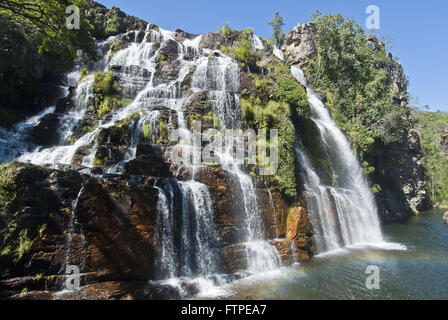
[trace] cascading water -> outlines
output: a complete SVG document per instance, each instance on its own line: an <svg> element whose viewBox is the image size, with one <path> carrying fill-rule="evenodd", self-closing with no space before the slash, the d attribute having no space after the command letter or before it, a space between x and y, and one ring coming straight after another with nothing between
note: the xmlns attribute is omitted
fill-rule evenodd
<svg viewBox="0 0 448 320"><path fill-rule="evenodd" d="M283 51L280 50L277 46L273 45L273 53L276 57L282 61L285 61L285 59Z"/></svg>
<svg viewBox="0 0 448 320"><path fill-rule="evenodd" d="M218 117L220 126L230 129L239 129L242 123L241 108L238 94L240 73L239 66L236 61L220 52L199 48L202 36L178 42L174 33L161 29L157 31L149 28L143 34L136 32L134 39L123 49L113 53L111 48L101 61L95 63L93 71L117 71L122 96L133 102L96 121L94 129L76 139L82 120L88 117L90 101L93 96L94 75L90 74L82 78L79 71L70 74L70 83L76 87L73 93L73 108L64 114L60 114L60 121L58 131L59 145L48 148L31 146L14 154L11 159L41 165L55 166L72 164L75 156L80 149L87 153L82 159L83 172L90 173L89 168L94 168L101 132L125 120L130 120L126 143L121 149L124 153L121 160L103 169L105 173L122 174L127 163L137 157L137 148L144 135L147 142L155 143L161 118L169 114L167 126L169 130L178 128L183 138L189 135L184 112L190 101L181 84L192 71L191 88L193 92L206 92L209 105ZM163 183L155 186L159 192L157 211L156 241L161 254L156 262L159 273L159 279L188 278L212 279L215 284L222 284L223 278L219 276L221 264L219 237L213 221L213 207L207 186L194 180L197 165L184 164L187 168L192 170L192 180L178 183L176 179L165 179ZM255 188L251 178L241 170L242 165L229 151L223 169L228 170L238 183L241 191L241 204L245 222L244 227L249 272L256 273L273 270L281 266L280 256L276 248L265 241L265 232ZM161 79L158 59L165 44L178 48L175 60L178 72L174 78ZM72 234L77 226L74 203L68 241L70 249L74 240ZM254 36L251 41L254 47L261 50L265 47L261 40ZM120 40L118 35L100 43L100 48ZM48 112L55 112L54 108L39 116L34 125ZM72 259L68 251L66 265Z"/></svg>
<svg viewBox="0 0 448 320"><path fill-rule="evenodd" d="M227 277L220 274L221 259L219 234L215 228L212 212L212 203L208 189L205 185L195 181L178 182L174 179L163 179L163 186L155 186L159 193L159 197L157 206L156 245L160 252L159 257L156 261L156 265L159 272L159 278L162 283L169 284L179 288L182 294L183 290L180 283L185 282L195 283L201 292L217 291L216 286L223 285L228 281Z"/></svg>
<svg viewBox="0 0 448 320"><path fill-rule="evenodd" d="M254 35L253 34L250 38L250 42L251 42L253 48L257 50L264 50L265 48L265 46L262 41L258 36Z"/></svg>
<svg viewBox="0 0 448 320"><path fill-rule="evenodd" d="M321 137L335 180L334 186L327 186L323 184L313 167L309 158L299 147L296 148L299 161L301 165L305 184L307 204L314 229L316 248L318 252L330 251L349 245L367 243L379 243L383 241L375 201L372 193L363 174L362 169L356 156L351 148L348 140L331 117L329 111L319 97L307 84L306 79L301 69L293 66L291 70L292 75L307 89L307 93L312 112L312 119L319 129Z"/></svg>
<svg viewBox="0 0 448 320"><path fill-rule="evenodd" d="M242 206L245 216L246 251L248 262L248 272L256 273L274 270L281 266L280 256L276 248L265 242L265 232L257 197L253 183L250 177L241 170L242 164L235 155L234 149L241 145L241 138L237 134L232 137L227 137L226 151L219 155L222 167L229 172L237 179L241 190ZM208 91L209 102L214 106L221 124L227 129L239 129L241 122L241 108L238 94L240 85L239 80L239 68L237 63L232 59L219 53L209 51L213 58L200 57L193 78L192 85L194 89Z"/></svg>
<svg viewBox="0 0 448 320"><path fill-rule="evenodd" d="M0 162L6 162L14 160L19 156L24 153L36 147L27 141L29 137L29 133L35 126L39 124L43 117L55 111L55 107L53 106L48 108L47 108L38 114L29 118L24 121L17 124L10 130L5 129L0 126Z"/></svg>

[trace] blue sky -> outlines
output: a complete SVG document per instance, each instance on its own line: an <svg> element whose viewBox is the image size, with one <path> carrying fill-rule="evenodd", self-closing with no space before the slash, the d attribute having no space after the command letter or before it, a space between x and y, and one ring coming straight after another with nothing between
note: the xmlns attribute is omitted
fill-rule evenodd
<svg viewBox="0 0 448 320"><path fill-rule="evenodd" d="M272 34L268 23L277 9L285 19L285 33L298 23L307 22L311 14L317 9L323 13L340 13L347 17L351 17L364 26L367 15L364 11L368 5L377 5L380 9L381 25L378 35L390 35L393 39L390 46L391 52L403 65L410 82L409 90L413 105L419 106L428 105L434 110L448 111L448 0L411 1L407 0L373 0L369 1L359 0L296 0L292 1L272 0L226 0L222 1L200 0L177 1L173 0L98 0L109 8L115 5L130 15L134 15L168 30L179 28L192 33L215 32L223 23L228 22L233 29L253 28L255 33L266 38Z"/></svg>

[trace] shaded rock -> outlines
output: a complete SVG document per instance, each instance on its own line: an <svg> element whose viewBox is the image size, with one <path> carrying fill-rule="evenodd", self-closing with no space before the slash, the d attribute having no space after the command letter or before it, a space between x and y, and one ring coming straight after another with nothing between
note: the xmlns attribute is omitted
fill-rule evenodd
<svg viewBox="0 0 448 320"><path fill-rule="evenodd" d="M268 190L266 186L265 188L257 188L257 193L259 201L259 206L261 210L264 224L266 231L267 238L272 239L280 237L280 238L285 237L286 233L286 229L288 213L288 207L283 198L281 194L276 190Z"/></svg>
<svg viewBox="0 0 448 320"><path fill-rule="evenodd" d="M65 293L56 295L56 294L46 291L34 291L18 294L11 297L12 300L165 300L178 299L182 298L179 289L166 285L157 285L149 283L145 281L108 281L88 285L80 288L80 290L64 292Z"/></svg>
<svg viewBox="0 0 448 320"><path fill-rule="evenodd" d="M240 189L239 184L235 177L231 176L228 172L218 168L202 167L195 172L195 180L208 186L214 209L216 227L220 236L221 241L224 246L234 244L242 241L245 237L244 230L241 230L241 226L244 226L244 215L241 208L241 192L234 192Z"/></svg>
<svg viewBox="0 0 448 320"><path fill-rule="evenodd" d="M420 141L421 141L420 136L418 131L414 129L411 129L408 134L409 150L410 150L415 153L419 154L421 150L421 146Z"/></svg>
<svg viewBox="0 0 448 320"><path fill-rule="evenodd" d="M2 170L3 174L7 174L15 179L14 189L10 189L12 202L0 204L0 209L7 214L1 217L7 221L1 224L0 263L1 274L0 291L9 296L14 296L26 288L28 291L61 290L63 284L68 245L67 234L73 211L78 222L72 228L69 263L80 267L82 285L96 282L130 280L147 280L155 278L154 263L157 252L154 242L154 236L157 213L158 190L150 185L135 183L122 177L107 177L102 180L82 176L74 171L57 171L24 164L10 164ZM149 178L148 183L155 184Z"/></svg>
<svg viewBox="0 0 448 320"><path fill-rule="evenodd" d="M55 113L50 113L43 117L38 125L34 127L31 133L31 141L38 145L50 147L58 144L59 140L58 128L60 121L60 116Z"/></svg>
<svg viewBox="0 0 448 320"><path fill-rule="evenodd" d="M226 266L228 271L234 273L243 272L247 269L248 265L247 257L246 248L244 244L235 244L237 245L232 245L225 247L223 251L224 253L224 258Z"/></svg>
<svg viewBox="0 0 448 320"><path fill-rule="evenodd" d="M131 175L139 175L161 177L166 177L170 176L170 172L168 166L164 161L163 157L163 153L160 147L155 145L149 144L138 144L136 154L136 159L130 161L125 165L124 172Z"/></svg>

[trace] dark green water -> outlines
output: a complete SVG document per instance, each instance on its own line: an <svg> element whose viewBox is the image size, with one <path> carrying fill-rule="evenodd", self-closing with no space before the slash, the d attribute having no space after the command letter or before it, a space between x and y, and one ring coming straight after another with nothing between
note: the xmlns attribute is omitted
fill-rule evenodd
<svg viewBox="0 0 448 320"><path fill-rule="evenodd" d="M383 226L383 234L386 242L403 244L406 248L395 246L397 250L392 248L368 247L352 248L318 256L309 264L290 267L277 272L252 277L238 281L226 288L228 294L226 299L381 299L448 299L448 228L444 226L442 219L443 211L434 208L423 215L414 217L406 223ZM380 290L369 290L366 286L366 280L369 274L365 274L366 268L371 265L379 266L380 272Z"/></svg>

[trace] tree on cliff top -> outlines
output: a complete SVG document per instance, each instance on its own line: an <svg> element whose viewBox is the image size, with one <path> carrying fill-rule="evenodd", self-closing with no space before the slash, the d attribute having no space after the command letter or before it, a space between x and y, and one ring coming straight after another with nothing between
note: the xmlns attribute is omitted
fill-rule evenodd
<svg viewBox="0 0 448 320"><path fill-rule="evenodd" d="M268 23L270 24L273 29L273 38L274 44L278 46L279 47L282 45L285 38L285 35L282 29L284 25L283 17L279 16L279 11L277 11L274 15L273 19Z"/></svg>
<svg viewBox="0 0 448 320"><path fill-rule="evenodd" d="M75 5L81 8L85 0L0 0L0 15L8 19L19 27L28 39L37 39L40 43L38 47L39 53L49 53L60 58L61 67L70 68L73 60L76 56L78 50L82 50L92 58L96 56L94 45L95 40L91 35L92 28L86 19L80 17L80 29L69 29L66 25L66 19L69 15L65 12L68 6Z"/></svg>

